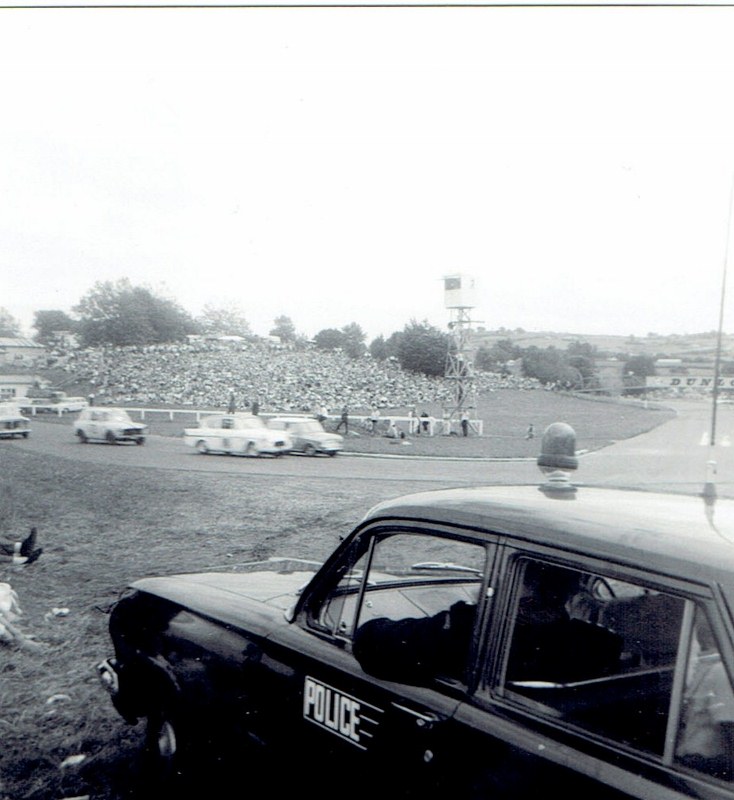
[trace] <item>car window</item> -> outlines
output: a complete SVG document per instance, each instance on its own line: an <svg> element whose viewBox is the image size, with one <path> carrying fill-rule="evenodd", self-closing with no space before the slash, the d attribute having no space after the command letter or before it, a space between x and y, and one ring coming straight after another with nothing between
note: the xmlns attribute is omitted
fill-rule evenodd
<svg viewBox="0 0 734 800"><path fill-rule="evenodd" d="M734 695L730 677L726 671L709 622L703 609L699 607L696 612L688 657L680 723L675 754L676 760L683 765L726 781L731 781L734 775Z"/></svg>
<svg viewBox="0 0 734 800"><path fill-rule="evenodd" d="M486 546L443 536L401 532L376 538L371 551L362 554L346 571L320 608L317 624L351 641L354 654L366 671L379 677L406 682L421 682L432 677L446 677L460 680L464 677L476 612L487 566L488 554Z"/></svg>
<svg viewBox="0 0 734 800"><path fill-rule="evenodd" d="M639 585L531 559L521 559L516 562L516 583L509 616L509 635L502 683L505 697L536 712L622 744L659 755L663 754L686 600Z"/></svg>
<svg viewBox="0 0 734 800"><path fill-rule="evenodd" d="M234 425L230 426L240 430L251 430L257 428L265 428L267 427L264 421L260 417L252 415L250 416L245 415L236 417L232 421Z"/></svg>
<svg viewBox="0 0 734 800"><path fill-rule="evenodd" d="M106 418L112 421L123 422L132 422L127 412L120 410L116 411L110 411Z"/></svg>

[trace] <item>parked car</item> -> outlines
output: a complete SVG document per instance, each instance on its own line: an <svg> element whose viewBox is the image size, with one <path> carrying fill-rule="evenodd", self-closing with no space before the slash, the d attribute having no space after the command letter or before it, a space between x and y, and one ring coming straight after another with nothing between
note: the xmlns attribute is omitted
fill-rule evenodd
<svg viewBox="0 0 734 800"><path fill-rule="evenodd" d="M144 444L148 426L142 423L134 422L125 409L108 407L102 408L94 406L81 411L74 424L75 433L81 443L86 443L91 440L102 440L112 444L123 442L134 442L139 445Z"/></svg>
<svg viewBox="0 0 734 800"><path fill-rule="evenodd" d="M293 443L292 448L293 452L298 452L313 456L323 453L333 457L343 448L344 438L339 434L326 431L318 420L312 418L294 417L277 417L269 420L267 424L271 429L286 431L290 434Z"/></svg>
<svg viewBox="0 0 734 800"><path fill-rule="evenodd" d="M261 454L283 455L292 449L292 441L287 432L270 430L260 416L242 412L239 413L211 415L202 419L199 427L185 428L184 433L184 444L195 448L201 454L220 453L235 455L259 456Z"/></svg>
<svg viewBox="0 0 734 800"><path fill-rule="evenodd" d="M69 396L62 392L54 392L50 397L43 397L23 398L21 406L21 410L27 413L35 414L40 413L55 413L60 415L67 413L80 411L88 407L88 402L86 398Z"/></svg>
<svg viewBox="0 0 734 800"><path fill-rule="evenodd" d="M17 437L28 438L31 431L29 419L21 414L19 407L16 403L0 403L0 438L13 438Z"/></svg>
<svg viewBox="0 0 734 800"><path fill-rule="evenodd" d="M540 463L548 479L539 486L459 488L409 495L374 506L320 567L300 560L272 559L224 571L143 578L132 583L111 610L109 628L114 654L98 664L98 673L118 712L129 723L146 720L148 752L161 775L183 774L186 787L202 767L206 787L232 763L236 773L244 758L283 785L291 775L303 794L318 789L320 797L364 796L527 799L544 796L551 788L568 800L639 798L734 798L734 502L709 495L689 496L573 486L559 474L573 468L572 457L551 455Z"/></svg>

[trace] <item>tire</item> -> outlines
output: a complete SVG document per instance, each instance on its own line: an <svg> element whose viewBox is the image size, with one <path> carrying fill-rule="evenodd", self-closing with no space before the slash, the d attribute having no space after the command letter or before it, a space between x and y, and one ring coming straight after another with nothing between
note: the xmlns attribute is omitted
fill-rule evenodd
<svg viewBox="0 0 734 800"><path fill-rule="evenodd" d="M81 444L87 444L88 442L88 438L84 432L84 431L80 430L78 432L77 430L77 435Z"/></svg>
<svg viewBox="0 0 734 800"><path fill-rule="evenodd" d="M145 736L144 767L146 784L151 795L172 796L172 790L182 782L182 768L186 758L186 735L178 715L169 708L164 707L150 712L147 717Z"/></svg>
<svg viewBox="0 0 734 800"><path fill-rule="evenodd" d="M204 440L199 440L196 444L196 449L200 454L205 455L209 454L210 451L208 446Z"/></svg>
<svg viewBox="0 0 734 800"><path fill-rule="evenodd" d="M337 456L338 451L334 450L333 451L329 451L328 454L330 457L334 457Z"/></svg>
<svg viewBox="0 0 734 800"><path fill-rule="evenodd" d="M304 446L304 455L311 456L315 456L317 453L316 449L313 445L309 443Z"/></svg>
<svg viewBox="0 0 734 800"><path fill-rule="evenodd" d="M27 431L22 433L22 438L28 438L29 434Z"/></svg>
<svg viewBox="0 0 734 800"><path fill-rule="evenodd" d="M145 437L139 437L135 440L137 445L143 445L145 441Z"/></svg>
<svg viewBox="0 0 734 800"><path fill-rule="evenodd" d="M116 444L117 440L114 434L111 430L108 430L105 436L105 440L106 440L108 444Z"/></svg>
<svg viewBox="0 0 734 800"><path fill-rule="evenodd" d="M245 451L245 455L250 456L256 457L260 455L260 450L254 441L250 441L246 446Z"/></svg>

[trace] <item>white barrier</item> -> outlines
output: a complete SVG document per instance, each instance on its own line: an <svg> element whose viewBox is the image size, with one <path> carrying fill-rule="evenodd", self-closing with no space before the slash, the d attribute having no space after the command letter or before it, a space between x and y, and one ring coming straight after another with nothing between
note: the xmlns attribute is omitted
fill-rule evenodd
<svg viewBox="0 0 734 800"><path fill-rule="evenodd" d="M445 418L385 415L379 417L377 424L382 436L392 420L400 430L409 435L462 435L461 425L459 421ZM224 413L221 409L205 410L188 408L184 409L170 409L131 407L123 406L127 412L139 414L142 421L146 419L146 414L162 414L168 416L169 421L174 421L176 414L194 415L197 424L202 416L206 416ZM371 417L367 415L349 415L349 428L371 432ZM280 416L301 416L305 418L315 418L316 414L288 412L260 412L259 416L265 419ZM483 436L483 421L479 419L469 419L469 431L473 436ZM328 414L325 418L337 426L341 418L339 414ZM421 429L418 433L419 424Z"/></svg>

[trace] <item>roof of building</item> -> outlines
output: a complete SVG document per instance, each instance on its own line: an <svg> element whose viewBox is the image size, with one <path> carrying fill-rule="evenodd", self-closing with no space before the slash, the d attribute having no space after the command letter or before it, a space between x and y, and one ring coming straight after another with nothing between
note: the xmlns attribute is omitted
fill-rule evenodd
<svg viewBox="0 0 734 800"><path fill-rule="evenodd" d="M29 338L21 337L0 337L0 347L17 347L28 348L45 349L44 346Z"/></svg>

